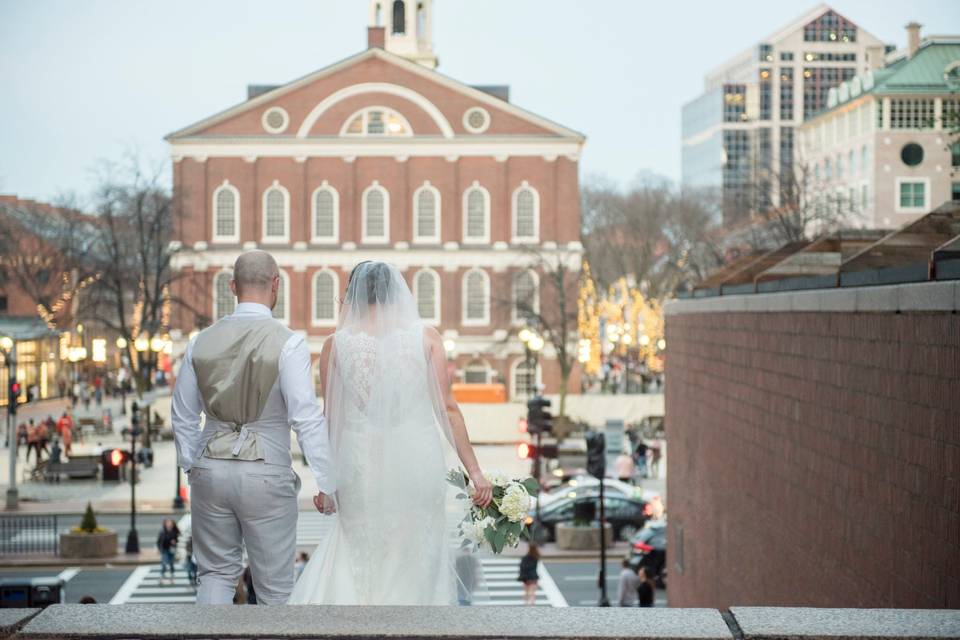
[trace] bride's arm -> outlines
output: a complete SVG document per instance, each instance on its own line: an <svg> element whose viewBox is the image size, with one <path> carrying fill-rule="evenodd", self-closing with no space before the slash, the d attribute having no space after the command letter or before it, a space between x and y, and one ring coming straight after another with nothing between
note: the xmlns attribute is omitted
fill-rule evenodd
<svg viewBox="0 0 960 640"><path fill-rule="evenodd" d="M486 507L492 499L492 485L482 474L466 428L464 418L452 390L452 386L448 378L445 352L441 336L435 329L427 327L424 332L429 361L438 382L457 453L475 488L474 503Z"/></svg>

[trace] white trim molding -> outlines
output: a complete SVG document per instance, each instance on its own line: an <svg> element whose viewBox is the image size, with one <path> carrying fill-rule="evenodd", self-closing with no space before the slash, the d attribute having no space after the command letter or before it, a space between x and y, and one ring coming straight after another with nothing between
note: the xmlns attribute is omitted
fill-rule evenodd
<svg viewBox="0 0 960 640"><path fill-rule="evenodd" d="M471 185L464 190L462 198L462 215L463 229L462 240L464 244L474 245L477 244L489 244L491 231L491 198L488 190L484 187L475 179ZM468 236L469 220L469 197L472 192L478 192L483 199L484 233L480 236Z"/></svg>
<svg viewBox="0 0 960 640"><path fill-rule="evenodd" d="M479 134L483 133L489 128L491 121L491 117L488 111L482 107L478 106L474 106L467 109L464 113L462 119L462 124L467 131L473 134ZM475 127L470 124L470 116L476 112L481 113L484 118L484 124L478 127Z"/></svg>
<svg viewBox="0 0 960 640"><path fill-rule="evenodd" d="M428 267L424 267L416 272L413 276L413 295L419 314L419 306L420 280L421 276L427 276L431 278L433 286L433 306L434 314L430 317L420 317L427 324L433 326L437 326L441 324L442 310L441 306L442 294L442 281L440 275L434 270Z"/></svg>
<svg viewBox="0 0 960 640"><path fill-rule="evenodd" d="M310 295L311 309L310 313L311 321L311 325L315 327L336 327L339 314L339 303L338 299L339 291L339 277L336 272L325 267L316 271L311 279L311 288ZM318 301L317 290L317 281L321 275L330 276L332 289L331 291L333 314L331 318L319 318L317 314L317 305Z"/></svg>
<svg viewBox="0 0 960 640"><path fill-rule="evenodd" d="M415 190L412 197L413 225L413 243L418 244L439 244L441 240L442 217L441 196L440 192L429 180L425 180L422 185ZM432 193L434 201L434 233L429 235L420 235L420 195L425 192Z"/></svg>
<svg viewBox="0 0 960 640"><path fill-rule="evenodd" d="M313 127L322 115L333 106L342 101L355 96L370 93L382 93L403 98L417 105L427 113L438 127L445 138L453 138L455 134L449 123L438 108L424 96L406 87L390 83L378 82L371 82L347 86L331 94L315 106L305 118L297 133L297 138L306 138Z"/></svg>
<svg viewBox="0 0 960 640"><path fill-rule="evenodd" d="M910 214L925 213L930 210L931 194L931 180L929 176L900 176L895 178L894 203L894 209L896 213ZM924 202L922 206L918 207L903 207L900 200L902 183L920 183L924 185Z"/></svg>
<svg viewBox="0 0 960 640"><path fill-rule="evenodd" d="M325 179L311 194L311 244L337 244L339 241L339 220L340 216L339 197L338 191ZM332 227L333 231L331 236L319 236L317 232L317 202L318 196L322 193L327 193L331 196L332 202Z"/></svg>
<svg viewBox="0 0 960 640"><path fill-rule="evenodd" d="M509 369L510 373L510 379L509 384L511 395L511 400L529 397L529 395L524 393L520 393L517 387L517 370L523 365L527 365L527 359L525 355L515 359L510 365ZM535 370L534 382L535 386L542 385L542 368L538 359L534 364Z"/></svg>
<svg viewBox="0 0 960 640"><path fill-rule="evenodd" d="M262 195L262 229L261 240L262 244L285 244L289 243L290 230L290 195L288 190L275 179L270 186L265 189ZM283 213L284 233L281 235L267 235L268 229L267 219L268 211L268 197L273 190L279 191L283 198Z"/></svg>
<svg viewBox="0 0 960 640"><path fill-rule="evenodd" d="M478 268L472 268L464 273L463 277L462 294L461 305L462 303L461 324L464 326L476 327L477 326L486 326L490 324L491 316L491 280L489 275L484 269ZM482 318L468 318L468 304L469 290L468 281L471 275L478 273L482 276L483 283L484 303L484 312Z"/></svg>
<svg viewBox="0 0 960 640"><path fill-rule="evenodd" d="M513 192L511 199L512 204L511 223L511 236L513 244L520 244L535 243L539 242L540 232L540 197L537 189L524 180ZM518 201L520 193L526 190L530 192L533 198L533 235L529 236L520 236L517 234L518 226Z"/></svg>
<svg viewBox="0 0 960 640"><path fill-rule="evenodd" d="M390 196L389 191L385 188L375 179L370 186L364 189L361 196L361 229L362 243L367 244L387 244L390 240ZM383 228L384 234L381 236L369 236L367 232L368 200L368 194L374 190L379 191L383 197Z"/></svg>
<svg viewBox="0 0 960 640"><path fill-rule="evenodd" d="M240 195L239 190L226 179L214 190L212 197L212 232L211 244L220 243L238 243L240 240ZM225 192L231 193L233 197L233 215L234 233L229 235L220 235L217 233L218 225L218 199L220 194Z"/></svg>

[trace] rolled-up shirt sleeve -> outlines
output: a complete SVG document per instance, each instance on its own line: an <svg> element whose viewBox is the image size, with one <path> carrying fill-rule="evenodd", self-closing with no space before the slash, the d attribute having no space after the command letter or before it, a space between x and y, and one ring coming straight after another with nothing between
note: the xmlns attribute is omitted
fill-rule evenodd
<svg viewBox="0 0 960 640"><path fill-rule="evenodd" d="M171 425L174 433L178 464L186 473L190 470L200 452L202 444L201 415L204 407L192 361L193 339L188 344L180 367L171 401Z"/></svg>
<svg viewBox="0 0 960 640"><path fill-rule="evenodd" d="M286 403L289 423L296 434L299 445L315 478L319 491L331 496L336 489L331 461L329 437L326 421L318 404L314 389L310 354L304 339L298 335L294 335L285 344L280 357L280 389Z"/></svg>

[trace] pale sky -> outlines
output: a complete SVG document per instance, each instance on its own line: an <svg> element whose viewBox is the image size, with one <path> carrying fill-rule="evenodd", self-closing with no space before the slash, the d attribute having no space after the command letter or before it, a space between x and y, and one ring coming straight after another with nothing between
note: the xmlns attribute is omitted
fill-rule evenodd
<svg viewBox="0 0 960 640"><path fill-rule="evenodd" d="M247 83L282 84L365 49L367 0L163 0L0 0L0 191L48 201L65 192L89 193L99 159L120 159L126 150L136 149L142 157L162 163L169 155L162 136L245 99ZM435 0L434 42L442 73L469 84L510 84L512 102L588 135L581 174L604 174L624 184L642 171L678 179L680 172L680 106L700 94L704 72L814 8L817 3L780 0L667 0ZM960 33L960 0L913 0L908 3L879 3L875 0L839 0L830 6L886 42L904 45L904 24L913 19L924 24L923 34Z"/></svg>

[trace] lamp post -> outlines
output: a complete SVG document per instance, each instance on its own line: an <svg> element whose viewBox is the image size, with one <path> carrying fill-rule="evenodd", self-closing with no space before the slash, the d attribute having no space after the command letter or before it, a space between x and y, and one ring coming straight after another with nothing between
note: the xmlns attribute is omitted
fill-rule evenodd
<svg viewBox="0 0 960 640"><path fill-rule="evenodd" d="M116 338L116 345L120 352L121 372L125 372L126 363L128 362L127 350L128 346L128 342L123 336ZM122 380L118 380L121 393L121 415L126 415L126 386L127 382L125 374Z"/></svg>
<svg viewBox="0 0 960 640"><path fill-rule="evenodd" d="M132 404L131 411L131 420L130 431L131 439L130 462L131 504L131 516L130 529L126 543L125 551L129 554L134 554L140 552L138 533L136 527L136 477L137 473L136 468L136 440L140 432L140 418L138 405L136 401ZM149 409L147 415L149 419Z"/></svg>
<svg viewBox="0 0 960 640"><path fill-rule="evenodd" d="M15 421L16 404L17 398L8 398L7 425L7 440L9 451L9 482L6 494L6 510L15 510L18 506L18 490L16 484L17 442L17 437ZM16 373L16 342L9 336L3 336L0 340L0 348L8 368L8 381L13 380Z"/></svg>
<svg viewBox="0 0 960 640"><path fill-rule="evenodd" d="M140 377L144 384L145 389L148 381L143 379L144 369L144 353L148 352L150 347L150 343L145 333L138 337L134 340L134 347L137 353L138 367L137 375Z"/></svg>
<svg viewBox="0 0 960 640"><path fill-rule="evenodd" d="M537 395L537 365L539 353L544 345L544 341L537 332L529 327L523 327L518 335L524 345L527 368L531 371L532 381L527 391L530 396ZM542 447L541 436L541 430L537 430L535 454L532 461L532 474L539 484L541 480L541 451ZM538 530L540 524L539 507L541 502L538 498L536 519Z"/></svg>

